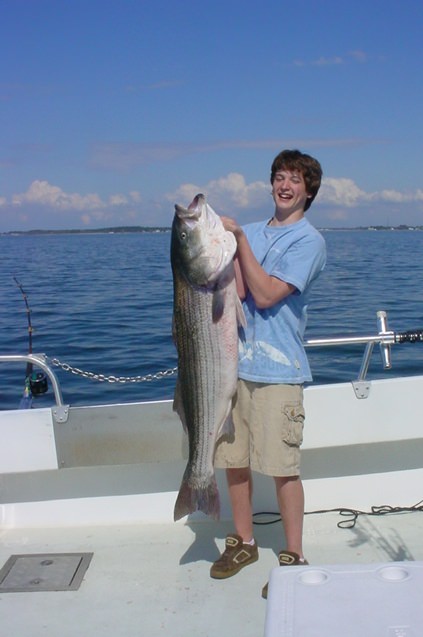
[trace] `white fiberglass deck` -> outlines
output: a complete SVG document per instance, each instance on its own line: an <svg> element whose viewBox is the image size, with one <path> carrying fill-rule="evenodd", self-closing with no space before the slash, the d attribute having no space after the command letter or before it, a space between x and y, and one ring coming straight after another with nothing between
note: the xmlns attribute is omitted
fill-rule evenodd
<svg viewBox="0 0 423 637"><path fill-rule="evenodd" d="M1 531L0 566L13 554L76 552L94 552L93 558L78 591L60 592L0 593L1 634L17 637L80 637L84 635L131 637L139 636L154 637L162 635L204 637L226 637L241 634L245 637L258 637L264 634L266 603L261 597L261 588L277 563L276 554L283 542L280 524L256 527L255 534L260 547L259 561L247 567L234 577L223 581L212 580L209 576L210 565L223 547L225 534L232 530L229 522L198 521L190 524L151 524L64 528L10 529ZM333 564L354 564L414 560L423 560L423 516L420 512L360 517L353 529L338 529L337 524L342 518L336 513L306 515L304 536L306 556L312 565Z"/></svg>
<svg viewBox="0 0 423 637"><path fill-rule="evenodd" d="M155 637L160 635L178 637L259 637L264 634L266 606L260 591L277 562L276 554L284 545L280 523L256 528L260 560L226 581L211 580L209 567L223 548L225 535L232 530L224 475L218 475L222 500L222 522L213 522L197 515L187 522L172 523L173 507L186 462L182 429L168 401L164 402L69 409L68 420L55 420L50 409L0 412L0 569L13 554L94 553L79 590L62 592L0 592L0 637ZM423 442L421 416L422 377L372 381L368 398L357 398L350 384L315 387L306 389L307 417L303 456L303 473L307 511L343 507L369 511L372 506L411 507L423 499ZM336 524L342 519L337 512L305 516L304 549L311 565L359 564L423 560L423 513L419 512L359 517L354 528L340 529ZM271 479L255 475L254 510L275 510L275 495ZM364 592L363 606L371 614ZM376 637L361 632L358 637Z"/></svg>

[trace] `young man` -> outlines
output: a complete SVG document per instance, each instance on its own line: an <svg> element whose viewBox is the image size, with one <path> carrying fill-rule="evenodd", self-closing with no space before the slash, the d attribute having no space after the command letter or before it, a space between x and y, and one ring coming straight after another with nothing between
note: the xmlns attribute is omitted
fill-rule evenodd
<svg viewBox="0 0 423 637"><path fill-rule="evenodd" d="M242 568L258 559L258 550L253 535L252 500L252 470L273 477L287 546L279 555L280 565L305 563L302 544L304 505L304 496L300 473L300 448L304 423L303 384L312 379L303 343L310 286L325 266L326 250L323 237L306 219L304 214L316 196L321 183L322 171L319 161L297 150L284 150L274 159L271 169L272 196L275 204L274 216L270 219L240 227L235 220L223 216L224 227L234 233L238 247L235 262L238 294L243 301L247 324L240 332L238 389L233 411L235 434L233 440L221 440L216 449L215 466L226 469L228 487L236 533L227 536L225 551L211 567L211 576L218 579L233 576ZM267 584L261 593L267 597Z"/></svg>

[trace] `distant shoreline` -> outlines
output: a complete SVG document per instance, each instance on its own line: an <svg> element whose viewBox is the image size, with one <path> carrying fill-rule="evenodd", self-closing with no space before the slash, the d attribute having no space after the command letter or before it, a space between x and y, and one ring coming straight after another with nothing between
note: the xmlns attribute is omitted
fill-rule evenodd
<svg viewBox="0 0 423 637"><path fill-rule="evenodd" d="M171 232L171 227L118 226L120 227L114 227L94 229L67 229L61 230L57 229L53 230L33 229L35 230L17 230L4 232L0 232L0 236L43 235L76 235L113 234L161 233L167 233ZM410 226L403 224L396 226L384 226L378 225L374 226L346 227L319 227L319 231L423 231L423 226Z"/></svg>
<svg viewBox="0 0 423 637"><path fill-rule="evenodd" d="M80 229L48 230L38 229L21 231L17 230L4 232L0 232L0 236L40 235L85 234L91 235L96 234L125 234L148 233L166 233L171 231L171 227L150 227L132 226L126 227L116 227L93 229Z"/></svg>

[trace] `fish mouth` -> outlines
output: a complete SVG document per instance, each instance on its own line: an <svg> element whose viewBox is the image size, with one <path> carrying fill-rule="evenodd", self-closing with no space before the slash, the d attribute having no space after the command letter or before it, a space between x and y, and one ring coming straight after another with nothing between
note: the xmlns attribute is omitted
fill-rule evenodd
<svg viewBox="0 0 423 637"><path fill-rule="evenodd" d="M188 210L194 210L198 208L199 206L204 204L206 199L204 195L200 193L199 192L194 198L190 205L188 206Z"/></svg>
<svg viewBox="0 0 423 637"><path fill-rule="evenodd" d="M205 196L202 194L197 194L187 208L184 207L178 204L175 204L175 212L179 219L184 220L190 220L197 221L200 219L202 212L202 207L205 202Z"/></svg>

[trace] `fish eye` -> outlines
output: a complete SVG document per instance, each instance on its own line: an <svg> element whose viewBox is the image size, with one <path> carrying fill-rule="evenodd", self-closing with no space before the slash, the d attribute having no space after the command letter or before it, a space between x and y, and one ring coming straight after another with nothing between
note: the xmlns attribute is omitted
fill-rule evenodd
<svg viewBox="0 0 423 637"><path fill-rule="evenodd" d="M185 239L187 235L187 233L183 231L183 232L180 233L180 237L181 239Z"/></svg>

